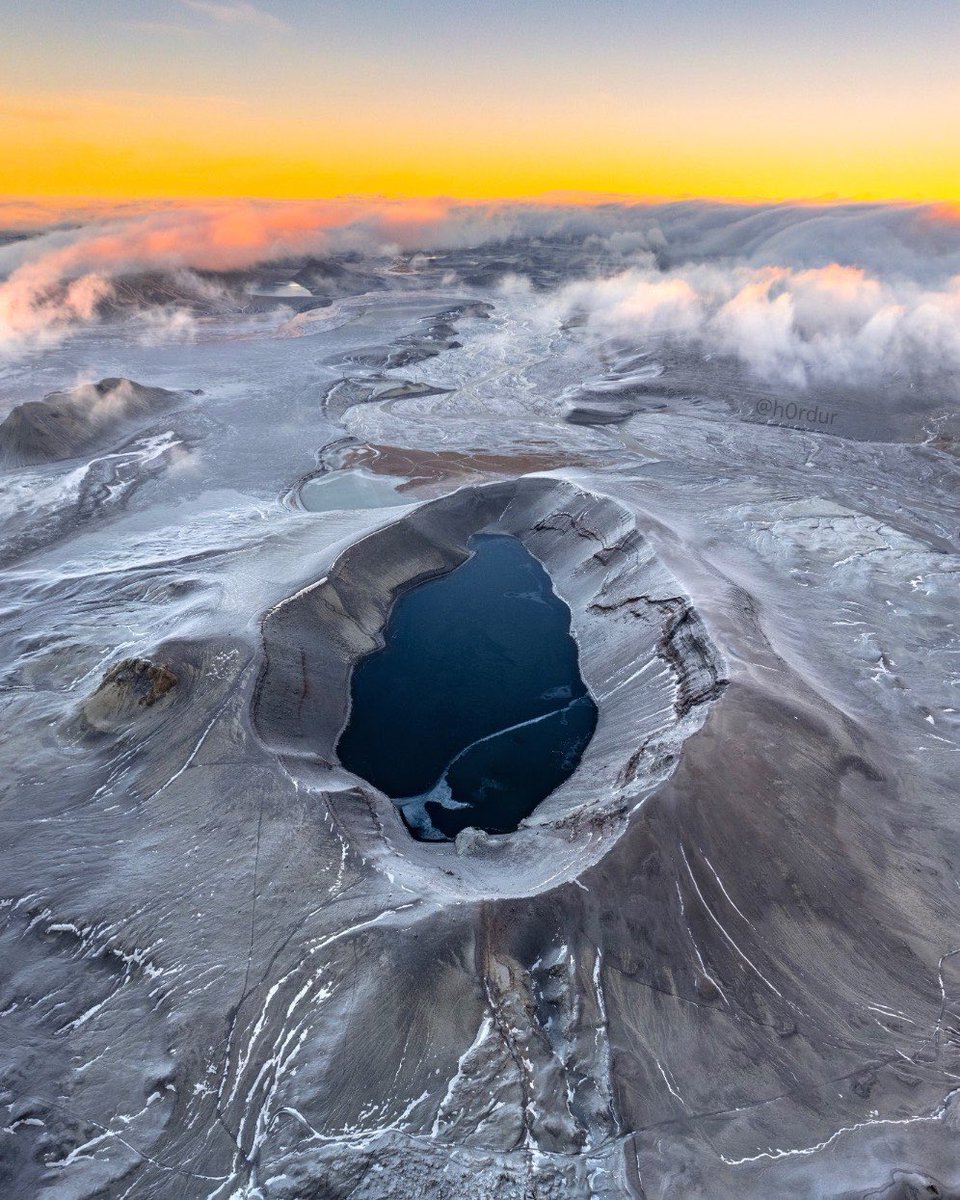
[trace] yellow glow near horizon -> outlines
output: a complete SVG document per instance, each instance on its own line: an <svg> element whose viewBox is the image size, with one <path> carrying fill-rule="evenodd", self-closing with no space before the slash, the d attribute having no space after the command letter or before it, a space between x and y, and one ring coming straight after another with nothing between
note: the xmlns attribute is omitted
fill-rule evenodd
<svg viewBox="0 0 960 1200"><path fill-rule="evenodd" d="M960 202L960 121L951 127L925 119L927 110L947 100L933 93L897 107L879 127L865 121L861 105L838 106L837 97L811 98L801 118L774 101L764 106L719 97L706 117L702 104L670 96L629 112L601 92L578 95L561 112L534 96L428 112L422 97L399 94L390 112L360 107L331 121L300 108L293 117L278 104L264 109L230 97L53 92L0 95L0 143L3 147L2 192L9 196L82 196L107 199L154 197L214 198L240 196L291 199L363 194L422 196L441 194L466 199L512 198L557 191L670 197L697 196L760 201L812 198Z"/></svg>

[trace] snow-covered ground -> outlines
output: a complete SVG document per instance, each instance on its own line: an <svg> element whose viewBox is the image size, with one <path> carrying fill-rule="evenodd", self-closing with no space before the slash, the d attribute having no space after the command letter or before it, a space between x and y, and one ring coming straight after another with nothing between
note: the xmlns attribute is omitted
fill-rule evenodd
<svg viewBox="0 0 960 1200"><path fill-rule="evenodd" d="M118 420L73 458L4 468L0 480L3 844L0 892L0 1101L5 1107L0 1192L16 1197L348 1197L819 1197L960 1195L960 920L958 474L948 406L938 395L901 403L820 378L804 390L705 348L575 321L554 292L458 280L454 264L425 264L377 289L296 315L300 284L258 288L259 311L95 325L0 368L0 418L19 404L109 376L179 393L164 409ZM279 753L261 727L269 617L321 584L353 620L361 606L339 557L368 536L376 565L377 533L467 489L532 475L557 484L540 515L546 565L570 604L602 726L564 796L516 845L418 846L357 779L324 786L319 742ZM168 666L178 683L142 703L104 673L126 658ZM726 684L681 709L687 656L709 644ZM679 613L699 623L692 650L663 641ZM636 539L610 545L597 523L612 511ZM836 420L780 419L801 397ZM303 671L303 697L342 686ZM382 569L407 579L400 556Z"/></svg>

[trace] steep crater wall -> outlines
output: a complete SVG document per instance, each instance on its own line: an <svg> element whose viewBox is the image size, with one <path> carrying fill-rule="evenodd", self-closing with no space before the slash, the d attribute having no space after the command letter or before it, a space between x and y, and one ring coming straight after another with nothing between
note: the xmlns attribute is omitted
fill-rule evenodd
<svg viewBox="0 0 960 1200"><path fill-rule="evenodd" d="M554 476L530 476L466 488L420 507L352 544L335 561L326 576L276 605L263 619L264 660L253 702L253 723L264 745L279 755L297 784L325 796L344 836L366 857L377 860L402 886L470 895L530 894L572 877L600 858L622 833L632 812L672 773L682 741L703 724L709 704L720 696L725 683L722 660L702 621L621 503ZM577 771L509 835L492 836L467 828L452 845L414 842L391 800L340 765L335 748L349 715L351 673L355 663L380 645L391 606L400 592L456 567L468 557L467 539L481 531L515 535L545 567L559 596L570 606L583 677L599 708L599 723Z"/></svg>

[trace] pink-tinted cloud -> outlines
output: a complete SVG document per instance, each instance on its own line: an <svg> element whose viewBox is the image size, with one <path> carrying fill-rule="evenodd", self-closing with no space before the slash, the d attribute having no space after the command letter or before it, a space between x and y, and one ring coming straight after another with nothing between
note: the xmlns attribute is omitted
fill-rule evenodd
<svg viewBox="0 0 960 1200"><path fill-rule="evenodd" d="M66 227L11 243L0 249L0 273L7 277L0 285L0 348L52 344L75 324L93 320L99 304L110 294L112 279L144 272L228 271L291 255L318 254L349 247L388 254L432 235L447 215L447 206L433 202L388 203L325 201L314 203L219 203L203 205L133 205L73 228ZM18 208L9 213L28 229L45 214L43 209Z"/></svg>

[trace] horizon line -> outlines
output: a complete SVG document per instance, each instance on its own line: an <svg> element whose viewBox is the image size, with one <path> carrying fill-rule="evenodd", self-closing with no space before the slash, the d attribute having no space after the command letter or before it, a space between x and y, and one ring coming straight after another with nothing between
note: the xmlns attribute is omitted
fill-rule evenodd
<svg viewBox="0 0 960 1200"><path fill-rule="evenodd" d="M249 203L288 204L334 203L338 202L399 203L431 202L475 207L511 204L565 204L586 206L608 204L656 205L694 203L752 207L771 206L796 207L814 206L837 207L871 206L904 207L959 206L960 198L945 195L909 196L842 195L833 193L790 195L750 195L695 193L660 193L604 192L581 189L549 189L541 192L493 194L482 196L439 191L429 192L346 191L294 196L251 192L209 193L164 193L0 192L0 204L80 204L105 206L142 203L193 204L244 202Z"/></svg>

